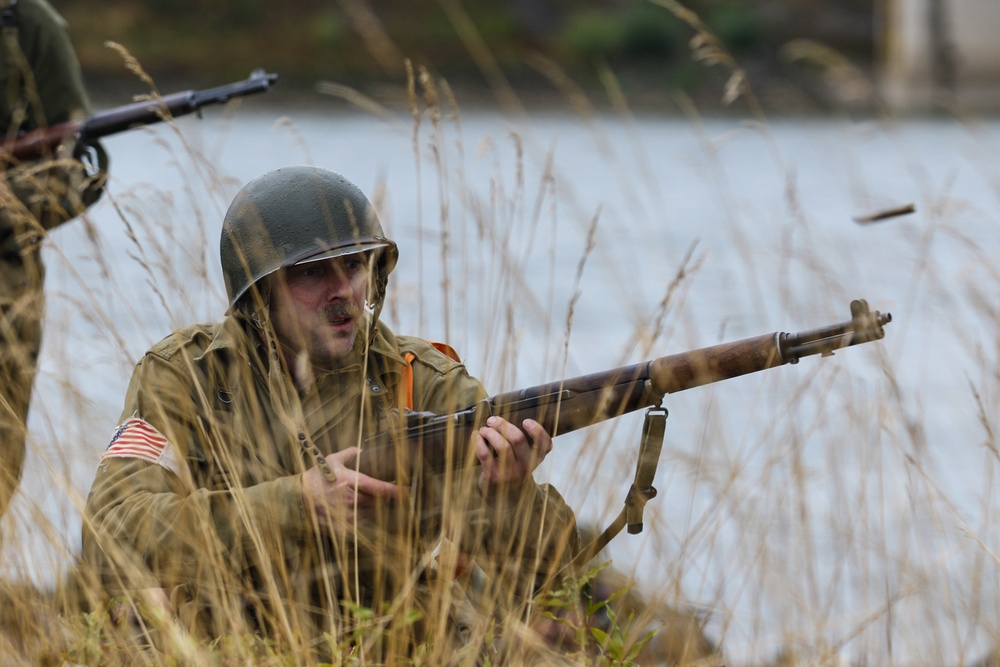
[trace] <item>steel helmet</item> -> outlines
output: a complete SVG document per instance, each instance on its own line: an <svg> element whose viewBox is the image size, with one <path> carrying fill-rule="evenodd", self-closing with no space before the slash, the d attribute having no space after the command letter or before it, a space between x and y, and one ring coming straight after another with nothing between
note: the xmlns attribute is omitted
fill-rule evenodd
<svg viewBox="0 0 1000 667"><path fill-rule="evenodd" d="M398 258L397 245L385 236L372 204L359 188L339 174L313 166L291 166L268 172L245 185L235 197L224 218L221 239L221 261L230 308L237 307L254 284L283 267L366 251L378 252L374 270L375 293L369 299L377 315L384 298L388 277Z"/></svg>

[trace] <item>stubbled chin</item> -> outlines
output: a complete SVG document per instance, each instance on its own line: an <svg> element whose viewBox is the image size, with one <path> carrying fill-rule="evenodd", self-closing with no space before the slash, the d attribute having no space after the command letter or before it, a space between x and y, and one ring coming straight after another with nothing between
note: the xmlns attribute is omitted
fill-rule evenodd
<svg viewBox="0 0 1000 667"><path fill-rule="evenodd" d="M332 359L339 359L348 356L355 347L359 338L356 328L352 327L349 331L336 331L324 338L323 346L326 351L328 356Z"/></svg>
<svg viewBox="0 0 1000 667"><path fill-rule="evenodd" d="M317 341L325 353L326 358L335 365L340 361L360 353L363 347L365 336L363 332L367 325L366 319L361 317L349 320L349 326L330 325L323 333L322 341Z"/></svg>

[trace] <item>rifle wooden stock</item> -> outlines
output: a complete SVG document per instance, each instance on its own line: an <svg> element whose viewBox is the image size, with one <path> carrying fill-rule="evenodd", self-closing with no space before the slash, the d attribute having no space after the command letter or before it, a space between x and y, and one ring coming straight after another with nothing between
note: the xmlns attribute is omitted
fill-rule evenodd
<svg viewBox="0 0 1000 667"><path fill-rule="evenodd" d="M451 414L408 413L397 430L377 435L366 441L355 463L359 471L382 480L401 480L421 472L443 472L475 462L469 442L471 436L491 415L498 415L518 425L527 417L538 421L554 436L576 430L641 409L659 405L664 395L796 362L801 358L816 354L830 357L837 349L881 339L884 335L883 326L891 321L891 314L870 311L865 300L851 302L852 320L843 323L795 334L777 332L663 357L634 365L496 395L464 410Z"/></svg>
<svg viewBox="0 0 1000 667"><path fill-rule="evenodd" d="M97 113L82 121L72 121L25 133L0 144L0 155L7 160L30 160L52 155L60 145L72 139L82 145L104 137L142 126L152 124L199 111L204 106L224 103L233 98L266 91L276 82L278 76L259 69L253 71L249 79L201 91L190 90L125 105Z"/></svg>

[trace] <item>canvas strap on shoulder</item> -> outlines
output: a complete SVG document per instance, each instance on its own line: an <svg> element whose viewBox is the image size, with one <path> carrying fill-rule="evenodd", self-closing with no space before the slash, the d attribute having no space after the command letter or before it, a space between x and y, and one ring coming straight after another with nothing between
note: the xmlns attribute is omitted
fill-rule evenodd
<svg viewBox="0 0 1000 667"><path fill-rule="evenodd" d="M402 380L399 387L399 395L398 406L412 410L414 409L413 385L413 375L412 362L416 359L416 355L410 351L403 354L406 364L402 372ZM461 359L455 350L448 344L432 341L428 341L433 347L446 356L455 361L461 364Z"/></svg>
<svg viewBox="0 0 1000 667"><path fill-rule="evenodd" d="M657 492L653 485L657 464L660 456L668 413L665 408L658 406L647 410L643 426L642 436L634 479L626 497L625 506L617 517L592 544L585 546L570 564L574 569L584 565L592 559L627 525L629 534L639 534L643 527L643 510L647 501L656 496Z"/></svg>
<svg viewBox="0 0 1000 667"><path fill-rule="evenodd" d="M414 406L413 391L413 375L412 362L416 359L416 355L411 352L407 352L403 355L406 363L402 372L402 379L399 386L399 398L397 404L400 408L405 408L412 411Z"/></svg>

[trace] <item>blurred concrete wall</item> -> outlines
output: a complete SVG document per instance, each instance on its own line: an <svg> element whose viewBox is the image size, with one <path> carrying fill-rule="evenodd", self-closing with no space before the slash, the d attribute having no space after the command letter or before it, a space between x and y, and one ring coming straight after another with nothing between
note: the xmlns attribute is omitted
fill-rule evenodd
<svg viewBox="0 0 1000 667"><path fill-rule="evenodd" d="M890 105L898 110L917 111L954 104L982 111L1000 111L1000 0L882 0L879 19L881 43L879 48L881 65L880 80L883 96Z"/></svg>

